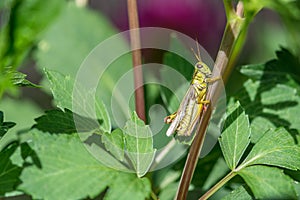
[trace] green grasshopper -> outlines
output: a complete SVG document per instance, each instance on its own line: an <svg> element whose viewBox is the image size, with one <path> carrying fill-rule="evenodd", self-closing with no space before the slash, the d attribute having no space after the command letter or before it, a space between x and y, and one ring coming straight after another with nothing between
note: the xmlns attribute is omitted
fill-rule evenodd
<svg viewBox="0 0 300 200"><path fill-rule="evenodd" d="M209 67L205 63L201 61L200 56L196 55L194 51L194 53L198 61L195 65L195 70L189 87L177 111L172 114L164 118L165 123L170 124L170 125L166 133L167 136L171 136L176 131L178 136L190 136L194 129L203 111L206 108L205 105L211 103L206 98L208 84L217 81L221 77L211 78L212 73Z"/></svg>

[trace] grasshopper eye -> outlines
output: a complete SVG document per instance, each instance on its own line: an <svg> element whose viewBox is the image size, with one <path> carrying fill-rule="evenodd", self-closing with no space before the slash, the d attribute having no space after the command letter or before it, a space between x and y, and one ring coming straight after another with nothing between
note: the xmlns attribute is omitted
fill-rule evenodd
<svg viewBox="0 0 300 200"><path fill-rule="evenodd" d="M201 63L197 63L196 66L199 70L200 69L204 67L203 66Z"/></svg>

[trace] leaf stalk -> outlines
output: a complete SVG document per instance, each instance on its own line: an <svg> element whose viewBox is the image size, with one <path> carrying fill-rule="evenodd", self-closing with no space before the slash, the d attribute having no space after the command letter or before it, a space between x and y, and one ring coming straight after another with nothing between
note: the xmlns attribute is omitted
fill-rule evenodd
<svg viewBox="0 0 300 200"><path fill-rule="evenodd" d="M205 200L209 198L210 197L225 184L235 176L237 174L233 171L232 171L228 174L216 184L202 196L198 199L201 200Z"/></svg>

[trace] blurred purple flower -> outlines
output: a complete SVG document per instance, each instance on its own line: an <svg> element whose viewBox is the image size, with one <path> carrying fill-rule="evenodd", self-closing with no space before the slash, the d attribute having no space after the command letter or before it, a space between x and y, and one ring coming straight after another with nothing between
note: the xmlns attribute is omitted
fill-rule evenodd
<svg viewBox="0 0 300 200"><path fill-rule="evenodd" d="M212 0L209 1L205 0L143 0L137 2L139 7L140 27L147 27L151 26L156 27L161 27L173 29L188 35L194 39L198 39L199 43L212 55L216 55L225 25L225 15L222 1ZM126 1L122 0L114 0L106 1L108 0L94 1L91 1L92 7L97 7L111 19L120 30L128 30L128 25L127 10Z"/></svg>

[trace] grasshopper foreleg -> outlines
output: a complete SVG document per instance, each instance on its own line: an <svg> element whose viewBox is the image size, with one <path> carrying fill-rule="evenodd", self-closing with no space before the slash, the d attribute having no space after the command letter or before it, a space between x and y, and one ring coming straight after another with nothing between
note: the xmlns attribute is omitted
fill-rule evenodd
<svg viewBox="0 0 300 200"><path fill-rule="evenodd" d="M221 76L217 76L217 77L210 78L206 78L205 81L207 83L213 83L221 79Z"/></svg>

